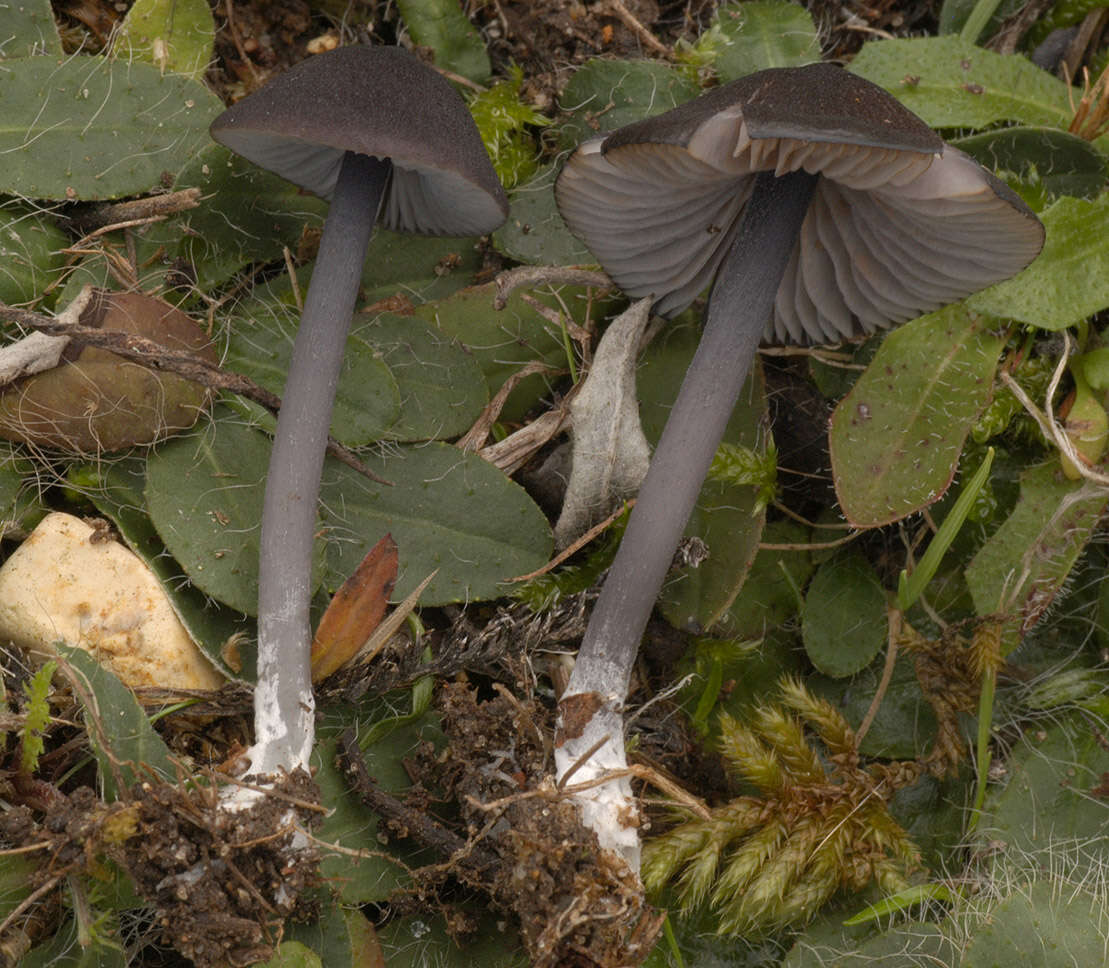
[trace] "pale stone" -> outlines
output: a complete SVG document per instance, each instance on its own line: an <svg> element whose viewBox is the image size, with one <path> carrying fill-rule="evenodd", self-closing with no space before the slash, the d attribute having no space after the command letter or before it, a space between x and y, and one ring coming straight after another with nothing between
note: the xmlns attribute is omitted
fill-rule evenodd
<svg viewBox="0 0 1109 968"><path fill-rule="evenodd" d="M55 653L56 642L85 649L131 688L217 689L224 680L194 644L177 617L158 579L134 553L113 539L93 540L96 530L77 517L62 513L49 514L0 569L0 639L24 648L41 661Z"/></svg>

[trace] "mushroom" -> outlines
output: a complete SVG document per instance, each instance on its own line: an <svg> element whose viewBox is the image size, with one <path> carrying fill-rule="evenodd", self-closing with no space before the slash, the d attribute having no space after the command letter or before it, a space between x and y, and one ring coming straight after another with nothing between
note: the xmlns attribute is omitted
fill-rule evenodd
<svg viewBox="0 0 1109 968"><path fill-rule="evenodd" d="M656 313L670 317L685 308L713 281L703 335L654 454L616 557L589 623L570 682L560 704L559 775L606 736L622 736L618 717L640 638L761 339L835 342L890 327L1011 276L1034 259L1043 244L1043 227L1014 193L965 154L945 144L931 129L878 86L827 63L803 67L765 70L720 87L680 107L583 143L567 162L556 184L556 200L567 226L588 245L610 276L632 298L652 296ZM602 785L594 796L609 796L609 833L634 863L638 843L633 831L619 830L619 798ZM623 743L609 741L594 754L595 770L574 773L583 782L604 768L623 766ZM598 711L591 725L579 710Z"/></svg>
<svg viewBox="0 0 1109 968"><path fill-rule="evenodd" d="M256 743L250 752L252 772L266 775L307 765L314 737L313 704L309 667L309 610L312 551L322 466L335 394L367 247L378 217L389 229L435 235L480 235L493 231L507 218L507 200L464 101L445 79L400 48L351 46L309 58L226 111L210 125L212 138L239 154L331 202L290 362L266 484L260 543L258 683L255 692Z"/></svg>

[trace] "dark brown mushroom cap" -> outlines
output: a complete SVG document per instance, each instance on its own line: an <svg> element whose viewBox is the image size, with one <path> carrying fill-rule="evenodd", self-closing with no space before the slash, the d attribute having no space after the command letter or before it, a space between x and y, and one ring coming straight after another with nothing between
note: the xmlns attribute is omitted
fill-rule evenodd
<svg viewBox="0 0 1109 968"><path fill-rule="evenodd" d="M559 208L570 229L583 239L609 274L631 297L655 296L655 311L668 316L683 310L709 285L736 233L757 172L805 170L821 176L780 289L765 337L777 341L833 341L879 330L926 312L1016 274L1038 254L1043 242L1043 226L1013 192L966 155L948 145L884 90L833 65L818 64L762 71L716 89L678 108L582 144L564 167L555 189Z"/></svg>
<svg viewBox="0 0 1109 968"><path fill-rule="evenodd" d="M443 77L398 47L349 46L309 58L227 110L210 125L211 137L249 160L326 199L332 195L343 153L351 151L393 161L394 171L381 211L381 223L394 230L433 235L477 236L495 230L507 217L507 200L474 123L459 94Z"/></svg>

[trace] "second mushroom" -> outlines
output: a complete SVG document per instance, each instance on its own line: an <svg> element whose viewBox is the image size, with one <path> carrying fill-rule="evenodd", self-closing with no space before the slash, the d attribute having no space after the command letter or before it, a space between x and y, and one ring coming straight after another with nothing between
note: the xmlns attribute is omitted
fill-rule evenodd
<svg viewBox="0 0 1109 968"><path fill-rule="evenodd" d="M625 765L620 714L641 636L761 339L828 343L874 333L954 301L1021 271L1041 250L1045 232L1034 215L1006 185L942 139L884 90L832 64L765 70L720 87L676 109L582 144L565 165L555 188L558 207L569 228L587 244L609 275L631 297L651 296L655 313L672 317L712 284L701 342L684 379L591 619L560 708L559 773L575 768L575 779L587 780ZM636 864L638 835L626 825L626 798L615 781L593 788L585 816L602 838Z"/></svg>

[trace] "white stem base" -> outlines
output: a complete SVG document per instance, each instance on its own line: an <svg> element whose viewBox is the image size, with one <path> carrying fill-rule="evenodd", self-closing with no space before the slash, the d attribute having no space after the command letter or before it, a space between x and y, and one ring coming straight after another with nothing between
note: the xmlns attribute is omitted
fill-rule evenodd
<svg viewBox="0 0 1109 968"><path fill-rule="evenodd" d="M567 721L578 718L566 713L576 702L589 704L590 697L598 698L596 693L562 697L559 738L555 751L556 770L559 783L567 776L566 787L573 787L602 778L612 772L625 770L627 766L620 703L611 697L592 713L578 735L570 736L575 730ZM637 875L640 868L639 810L632 792L629 778L625 775L572 794L572 801L578 805L584 826L596 833L600 847L616 852ZM599 744L583 763L579 761Z"/></svg>

